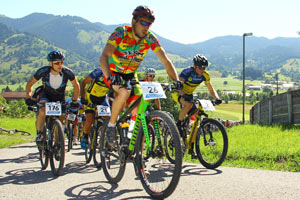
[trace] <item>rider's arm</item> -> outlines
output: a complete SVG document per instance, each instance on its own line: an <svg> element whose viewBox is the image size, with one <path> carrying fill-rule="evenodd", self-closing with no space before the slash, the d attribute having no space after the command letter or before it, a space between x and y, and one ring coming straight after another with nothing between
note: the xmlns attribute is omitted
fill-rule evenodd
<svg viewBox="0 0 300 200"><path fill-rule="evenodd" d="M33 77L27 82L26 89L26 98L31 98L32 94L31 95L32 91L32 86L39 80L37 80Z"/></svg>
<svg viewBox="0 0 300 200"><path fill-rule="evenodd" d="M160 48L159 50L155 52L157 56L161 62L164 66L168 74L173 81L179 80L178 77L177 71L176 70L173 64L169 58L167 57L166 53L163 48Z"/></svg>
<svg viewBox="0 0 300 200"><path fill-rule="evenodd" d="M116 48L117 47L115 47L111 44L107 43L100 58L99 63L100 61L100 66L104 75L106 76L104 77L109 77L111 75L108 62L110 57L111 57L113 53Z"/></svg>
<svg viewBox="0 0 300 200"><path fill-rule="evenodd" d="M75 77L73 81L70 82L73 84L74 92L72 100L75 101L77 101L79 96L80 89L79 88L79 84L76 77Z"/></svg>
<svg viewBox="0 0 300 200"><path fill-rule="evenodd" d="M90 76L87 76L82 82L80 88L81 98L85 99L85 88L87 84L93 80Z"/></svg>
<svg viewBox="0 0 300 200"><path fill-rule="evenodd" d="M206 83L206 85L211 95L212 96L216 99L219 99L219 97L217 93L214 89L210 83Z"/></svg>

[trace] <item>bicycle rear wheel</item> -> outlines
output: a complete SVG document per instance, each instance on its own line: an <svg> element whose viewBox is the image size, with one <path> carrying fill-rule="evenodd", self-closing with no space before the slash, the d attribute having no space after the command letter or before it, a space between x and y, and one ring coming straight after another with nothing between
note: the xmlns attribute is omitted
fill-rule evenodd
<svg viewBox="0 0 300 200"><path fill-rule="evenodd" d="M197 132L196 141L196 149L197 155L199 160L202 165L209 169L214 169L220 166L223 162L227 154L228 148L228 140L227 133L223 125L218 121L214 119L207 118L202 121L200 127Z"/></svg>
<svg viewBox="0 0 300 200"><path fill-rule="evenodd" d="M100 145L101 163L105 177L111 183L117 183L123 178L126 166L126 160L122 159L121 160L120 152L120 148L118 143L114 147L110 147L106 139L106 131L108 124L110 118L107 118L104 122L103 126L100 129Z"/></svg>
<svg viewBox="0 0 300 200"><path fill-rule="evenodd" d="M148 149L145 138L142 126L139 131L137 140L136 149L136 160L138 171L139 176L143 186L146 191L151 197L160 199L165 198L172 194L176 187L179 181L180 176L182 167L182 154L178 130L174 122L166 112L160 111L154 111L149 113L147 117L147 126L153 126L155 130L159 130L159 135L154 135L156 136L151 138L155 139L154 145L150 145L150 150ZM174 164L168 160L167 155L167 145L164 145L165 139L161 137L165 137L165 135L171 135L173 139L174 147Z"/></svg>
<svg viewBox="0 0 300 200"><path fill-rule="evenodd" d="M50 163L51 169L53 174L57 176L61 175L63 170L65 158L65 144L64 139L63 130L61 122L57 119L53 121L52 130L51 128L52 139L51 144L50 159Z"/></svg>
<svg viewBox="0 0 300 200"><path fill-rule="evenodd" d="M100 128L98 127L95 134L94 144L93 147L94 145L93 158L94 164L99 170L101 167L101 161L100 146Z"/></svg>
<svg viewBox="0 0 300 200"><path fill-rule="evenodd" d="M49 163L49 150L47 148L47 139L48 141L47 130L45 126L43 129L42 136L43 134L42 139L42 145L39 147L38 148L40 157L41 169L43 170L47 168Z"/></svg>

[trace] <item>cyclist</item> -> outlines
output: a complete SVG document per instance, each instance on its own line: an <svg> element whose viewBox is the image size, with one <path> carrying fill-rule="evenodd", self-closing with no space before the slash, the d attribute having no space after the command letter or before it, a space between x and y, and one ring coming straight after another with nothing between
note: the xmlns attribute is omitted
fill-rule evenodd
<svg viewBox="0 0 300 200"><path fill-rule="evenodd" d="M112 110L110 119L107 130L107 134L108 143L111 145L115 144L116 136L116 132L115 128L117 119L119 114L123 108L125 103L124 100L128 99L131 91L124 87L120 87L122 80L127 81L133 79L136 71L150 48L157 56L164 66L168 74L175 84L178 87L182 86L182 82L179 81L177 73L174 66L167 56L158 39L149 29L155 18L153 11L146 6L137 6L132 13L133 16L131 24L116 28L109 38L101 56L100 57L100 65L104 74L115 93L115 98L112 104Z"/></svg>
<svg viewBox="0 0 300 200"><path fill-rule="evenodd" d="M105 82L104 75L101 70L100 68L96 69L92 72L82 81L81 86L81 102L88 105L93 104L109 106L108 99L107 101L106 94L109 89ZM90 132L92 124L93 125L96 108L93 108L86 106L85 111L86 116L86 120L83 127L83 132L84 136L81 141L81 148L85 150L88 144L88 133ZM85 88L87 84L88 84L91 83L87 90L87 92L85 92Z"/></svg>
<svg viewBox="0 0 300 200"><path fill-rule="evenodd" d="M85 106L81 103L81 99L78 99L78 103L79 105L74 108L71 106L69 107L67 112L69 112L77 115L77 116L79 115L79 111L83 109L84 107ZM77 139L78 127L77 129L78 125L78 118L76 118L75 122L74 120L74 125L73 134L74 132L73 139L73 144L76 145L77 145ZM72 101L73 101L71 96L65 100L66 103L71 105ZM68 124L68 120L66 116L65 123L66 126Z"/></svg>
<svg viewBox="0 0 300 200"><path fill-rule="evenodd" d="M216 99L215 103L218 104L222 103L222 101L219 97L217 93L212 86L210 82L210 78L209 73L205 70L208 66L208 60L203 54L198 54L193 57L193 66L185 68L180 74L179 78L184 84L183 89L178 91L178 93L172 93L173 98L177 103L181 104L182 108L179 113L177 124L178 129L182 137L182 122L187 114L192 108L197 108L193 102L193 93L194 91L200 83L204 82L210 94ZM193 142L191 147L188 153L192 155L192 158L196 158L193 146Z"/></svg>
<svg viewBox="0 0 300 200"><path fill-rule="evenodd" d="M45 66L40 68L33 76L28 82L26 86L26 105L33 105L37 102L32 98L32 87L38 80L42 79L43 85L43 89L40 94L38 101L41 103L52 102L58 102L56 101L64 102L65 98L65 90L67 85L67 81L70 80L74 88L74 93L72 99L73 100L72 105L74 107L78 106L79 86L78 82L72 70L68 68L63 65L65 57L63 53L59 51L53 51L48 54L47 59L49 62L49 66ZM42 140L41 136L42 131L45 121L45 107L39 109L36 119L36 128L37 132L36 141L37 145L40 145ZM62 122L64 118L63 114L60 118Z"/></svg>
<svg viewBox="0 0 300 200"><path fill-rule="evenodd" d="M147 68L145 74L146 77L145 77L144 81L150 82L154 81L155 76L156 74L156 70L153 68ZM160 101L159 99L155 99L155 104L157 109L160 110L161 110L161 106Z"/></svg>

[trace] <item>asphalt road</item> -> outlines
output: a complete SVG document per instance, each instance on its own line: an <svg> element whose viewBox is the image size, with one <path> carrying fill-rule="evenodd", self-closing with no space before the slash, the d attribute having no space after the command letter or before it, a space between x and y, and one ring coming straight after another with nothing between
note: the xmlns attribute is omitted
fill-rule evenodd
<svg viewBox="0 0 300 200"><path fill-rule="evenodd" d="M119 184L111 184L107 182L102 171L97 169L91 164L85 164L83 151L77 146L70 152L66 153L66 161L63 175L58 177L54 177L51 172L50 166L45 170L41 170L37 149L33 143L29 143L8 148L0 149L0 199L10 200L13 199L82 199L117 199L127 200L132 199L151 199L144 190L140 182L135 176L132 164L128 164L126 170L125 175ZM184 199L188 200L193 199L217 200L221 199L240 200L246 199L273 200L295 200L300 199L300 173L285 172L261 170L221 167L216 170L209 170L200 165L184 163L180 181L175 191L168 199Z"/></svg>

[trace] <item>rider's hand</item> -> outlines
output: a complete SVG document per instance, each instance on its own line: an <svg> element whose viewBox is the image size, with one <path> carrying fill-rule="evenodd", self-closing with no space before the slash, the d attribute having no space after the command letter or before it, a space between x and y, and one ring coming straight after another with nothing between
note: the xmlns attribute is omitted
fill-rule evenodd
<svg viewBox="0 0 300 200"><path fill-rule="evenodd" d="M82 98L81 99L81 103L85 105L89 104L88 103L88 101L86 99Z"/></svg>
<svg viewBox="0 0 300 200"><path fill-rule="evenodd" d="M26 105L31 106L35 105L36 103L36 101L32 100L34 99L28 98L25 100Z"/></svg>
<svg viewBox="0 0 300 200"><path fill-rule="evenodd" d="M111 85L122 85L123 81L122 77L120 75L116 74L117 75L111 75L108 77L108 81L110 84Z"/></svg>
<svg viewBox="0 0 300 200"><path fill-rule="evenodd" d="M222 103L222 99L216 99L215 101L215 105L218 105Z"/></svg>
<svg viewBox="0 0 300 200"><path fill-rule="evenodd" d="M181 90L183 87L183 82L179 80L173 82L174 87L178 90Z"/></svg>

